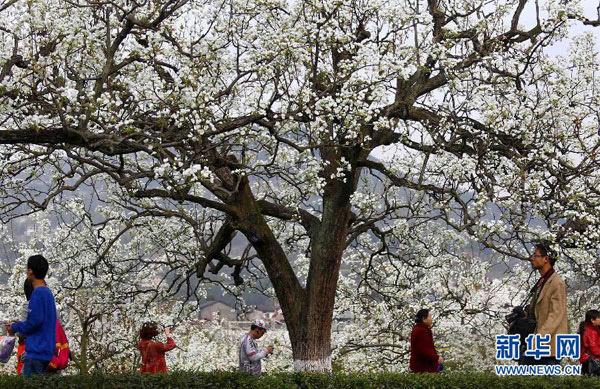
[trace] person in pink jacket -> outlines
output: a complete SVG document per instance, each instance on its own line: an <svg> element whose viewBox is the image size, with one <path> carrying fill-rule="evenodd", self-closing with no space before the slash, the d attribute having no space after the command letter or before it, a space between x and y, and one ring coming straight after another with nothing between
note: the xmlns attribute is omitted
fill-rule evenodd
<svg viewBox="0 0 600 389"><path fill-rule="evenodd" d="M600 330L598 327L600 324L600 311L592 309L587 311L585 317L585 321L581 322L579 328L579 332L581 339L581 345L580 362L582 366L582 374L591 374L590 369L590 358L600 360ZM594 373L598 376L598 371Z"/></svg>

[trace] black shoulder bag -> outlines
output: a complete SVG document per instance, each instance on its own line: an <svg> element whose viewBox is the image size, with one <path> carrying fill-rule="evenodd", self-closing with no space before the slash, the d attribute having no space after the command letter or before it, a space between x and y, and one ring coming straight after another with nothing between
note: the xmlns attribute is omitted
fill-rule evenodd
<svg viewBox="0 0 600 389"><path fill-rule="evenodd" d="M537 325L535 314L535 302L533 305L530 299L534 298L537 299L547 281L554 272L552 268L543 278L540 286L539 287L539 293L536 294L537 284L531 289L522 306L527 314L526 317L521 317L516 319L509 328L508 333L511 334L520 334L520 341L524 346L527 336L534 333Z"/></svg>
<svg viewBox="0 0 600 389"><path fill-rule="evenodd" d="M530 301L532 297L534 297L536 287L534 286L526 298L522 306L527 314L528 315L517 318L510 326L508 330L508 334L514 335L515 334L519 334L521 344L525 344L525 341L528 335L534 333L537 323L536 324L535 314L533 309L531 309L531 305Z"/></svg>

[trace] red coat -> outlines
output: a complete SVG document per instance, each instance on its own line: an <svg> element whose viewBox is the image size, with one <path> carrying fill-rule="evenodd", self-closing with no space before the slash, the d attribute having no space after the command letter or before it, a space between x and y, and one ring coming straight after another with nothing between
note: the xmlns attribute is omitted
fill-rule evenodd
<svg viewBox="0 0 600 389"><path fill-rule="evenodd" d="M138 347L141 353L142 359L141 373L160 373L158 372L166 373L167 371L165 359L165 352L172 350L176 347L174 340L168 336L166 343L143 339L139 342Z"/></svg>
<svg viewBox="0 0 600 389"><path fill-rule="evenodd" d="M18 344L17 355L17 374L21 374L24 363L24 362L21 357L25 350L25 343L23 342L22 344Z"/></svg>
<svg viewBox="0 0 600 389"><path fill-rule="evenodd" d="M433 335L431 329L424 323L420 322L415 324L412 330L411 335L410 362L409 366L410 370L416 373L426 373L424 372L435 373L438 371L439 363L438 364L439 356L436 351L433 341Z"/></svg>
<svg viewBox="0 0 600 389"><path fill-rule="evenodd" d="M586 362L589 358L591 356L597 359L600 359L600 329L591 323L586 322L584 326L583 336L581 342L581 349L580 362L582 363Z"/></svg>

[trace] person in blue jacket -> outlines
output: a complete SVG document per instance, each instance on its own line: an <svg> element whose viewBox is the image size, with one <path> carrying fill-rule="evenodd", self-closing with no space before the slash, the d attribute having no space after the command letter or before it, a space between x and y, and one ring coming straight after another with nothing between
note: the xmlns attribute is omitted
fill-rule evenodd
<svg viewBox="0 0 600 389"><path fill-rule="evenodd" d="M27 277L31 282L34 288L28 306L27 320L6 325L8 331L11 335L16 333L27 336L23 369L22 373L24 377L28 378L35 374L45 374L47 366L54 354L56 338L56 310L54 297L44 280L48 270L48 261L41 255L35 255L28 258L27 267Z"/></svg>

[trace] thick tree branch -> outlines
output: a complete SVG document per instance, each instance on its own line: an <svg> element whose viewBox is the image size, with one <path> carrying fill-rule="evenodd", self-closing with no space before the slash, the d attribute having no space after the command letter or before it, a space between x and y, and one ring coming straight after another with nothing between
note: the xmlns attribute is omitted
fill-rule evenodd
<svg viewBox="0 0 600 389"><path fill-rule="evenodd" d="M133 193L133 196L137 198L166 198L176 200L184 200L223 212L231 216L238 216L238 208L234 206L197 196L184 193L175 193L159 189L150 189L148 190L140 190Z"/></svg>
<svg viewBox="0 0 600 389"><path fill-rule="evenodd" d="M296 210L292 209L264 200L258 200L257 203L264 215L278 218L278 219L290 221L298 219L308 233L310 236L320 224L320 220L315 216L304 210L299 208Z"/></svg>
<svg viewBox="0 0 600 389"><path fill-rule="evenodd" d="M206 249L204 256L196 265L196 274L198 278L202 278L208 264L214 259L221 260L224 255L221 253L225 248L232 241L235 236L235 230L232 225L230 218L227 218L217 233L212 242Z"/></svg>

